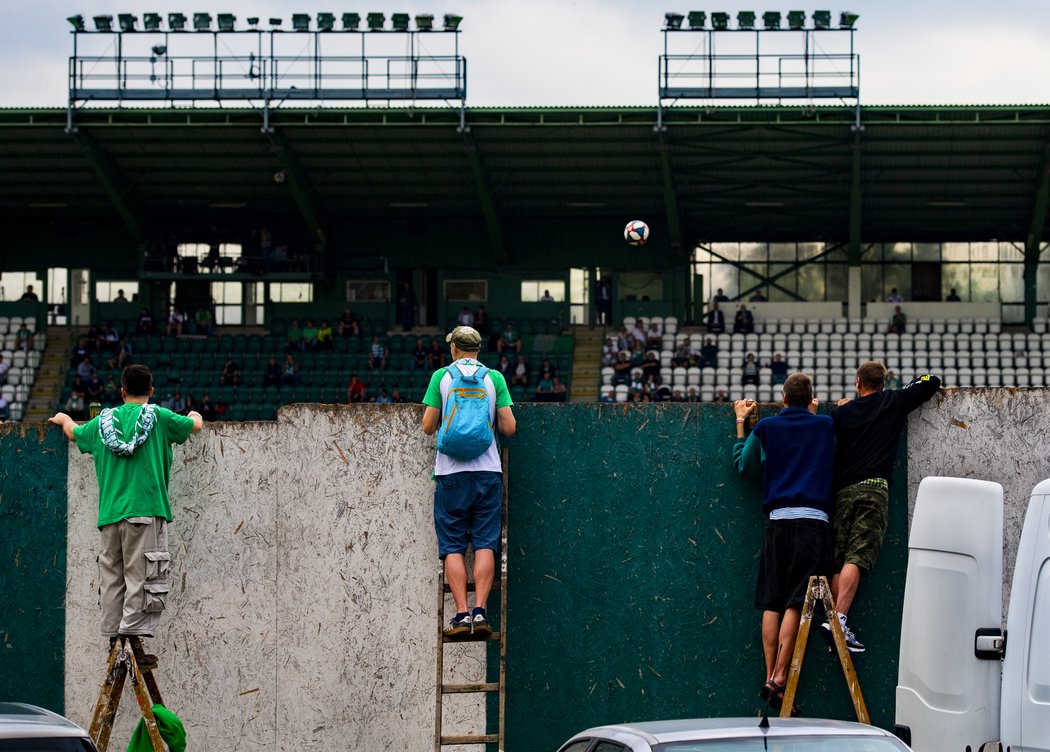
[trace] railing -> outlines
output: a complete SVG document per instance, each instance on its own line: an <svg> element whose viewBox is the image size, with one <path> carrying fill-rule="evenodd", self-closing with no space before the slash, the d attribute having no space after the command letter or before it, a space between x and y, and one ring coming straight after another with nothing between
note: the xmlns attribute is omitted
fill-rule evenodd
<svg viewBox="0 0 1050 752"><path fill-rule="evenodd" d="M721 54L661 55L659 66L659 96L664 99L772 99L855 98L859 96L860 55L844 53L840 54Z"/></svg>

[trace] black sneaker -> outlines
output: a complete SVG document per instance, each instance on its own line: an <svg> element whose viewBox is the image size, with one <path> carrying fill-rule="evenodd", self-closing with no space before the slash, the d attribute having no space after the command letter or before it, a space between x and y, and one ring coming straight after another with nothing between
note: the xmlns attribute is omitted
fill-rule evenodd
<svg viewBox="0 0 1050 752"><path fill-rule="evenodd" d="M479 612L474 614L471 620L471 624L472 634L474 638L482 639L487 637L492 634L492 629L484 614Z"/></svg>
<svg viewBox="0 0 1050 752"><path fill-rule="evenodd" d="M468 612L460 616L454 617L450 620L449 624L443 631L444 636L449 639L462 639L470 635L472 627L472 620Z"/></svg>

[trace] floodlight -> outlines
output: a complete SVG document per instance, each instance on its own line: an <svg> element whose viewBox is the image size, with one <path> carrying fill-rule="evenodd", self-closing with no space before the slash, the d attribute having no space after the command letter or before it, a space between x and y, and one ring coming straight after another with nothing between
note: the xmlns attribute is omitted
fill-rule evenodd
<svg viewBox="0 0 1050 752"><path fill-rule="evenodd" d="M258 26L260 20L259 17L248 17L246 20L249 25L254 28Z"/></svg>
<svg viewBox="0 0 1050 752"><path fill-rule="evenodd" d="M768 11L763 13L763 23L766 30L779 30L781 27L781 13L776 11Z"/></svg>
<svg viewBox="0 0 1050 752"><path fill-rule="evenodd" d="M689 27L692 29L701 29L704 27L706 20L706 13L702 11L690 11L688 14Z"/></svg>
<svg viewBox="0 0 1050 752"><path fill-rule="evenodd" d="M409 23L409 15L406 13L394 13L392 16L392 25L394 31L408 31Z"/></svg>
<svg viewBox="0 0 1050 752"><path fill-rule="evenodd" d="M737 16L738 26L741 29L753 29L755 25L756 14L752 11L740 11Z"/></svg>
<svg viewBox="0 0 1050 752"><path fill-rule="evenodd" d="M310 23L310 14L297 13L292 15L292 26L295 31L309 31Z"/></svg>
<svg viewBox="0 0 1050 752"><path fill-rule="evenodd" d="M796 10L794 11L789 11L787 15L788 25L791 30L800 30L804 28L805 24L805 12Z"/></svg>
<svg viewBox="0 0 1050 752"><path fill-rule="evenodd" d="M317 13L317 26L319 31L333 31L335 24L335 15L332 13Z"/></svg>
<svg viewBox="0 0 1050 752"><path fill-rule="evenodd" d="M281 26L283 22L283 18L269 18L268 21L271 26L275 28Z"/></svg>
<svg viewBox="0 0 1050 752"><path fill-rule="evenodd" d="M85 22L83 14L78 14L74 16L68 17L67 20L73 27L75 31L80 32L85 31Z"/></svg>
<svg viewBox="0 0 1050 752"><path fill-rule="evenodd" d="M347 12L342 14L342 22L344 30L357 30L361 20L361 16L357 13Z"/></svg>
<svg viewBox="0 0 1050 752"><path fill-rule="evenodd" d="M372 12L367 14L367 24L369 29L373 31L383 29L385 22L385 17L384 13Z"/></svg>
<svg viewBox="0 0 1050 752"><path fill-rule="evenodd" d="M97 31L102 32L110 32L113 30L112 23L113 19L112 15L100 15L92 17Z"/></svg>
<svg viewBox="0 0 1050 752"><path fill-rule="evenodd" d="M236 15L228 13L220 13L217 17L218 30L221 32L231 32L235 30Z"/></svg>
<svg viewBox="0 0 1050 752"><path fill-rule="evenodd" d="M712 28L715 30L727 30L730 17L728 13L722 12L715 12L711 14Z"/></svg>
<svg viewBox="0 0 1050 752"><path fill-rule="evenodd" d="M814 28L822 30L830 29L831 25L831 11L819 10L813 13Z"/></svg>
<svg viewBox="0 0 1050 752"><path fill-rule="evenodd" d="M156 32L160 30L162 20L162 16L157 13L144 13L143 16L144 29L148 32Z"/></svg>
<svg viewBox="0 0 1050 752"><path fill-rule="evenodd" d="M855 23L859 19L859 14L846 11L841 13L840 20L840 28L845 29L852 29Z"/></svg>
<svg viewBox="0 0 1050 752"><path fill-rule="evenodd" d="M683 14L672 12L667 12L665 15L665 30L680 30L684 19Z"/></svg>
<svg viewBox="0 0 1050 752"><path fill-rule="evenodd" d="M195 31L201 32L210 30L212 20L212 16L207 13L193 13L193 23Z"/></svg>
<svg viewBox="0 0 1050 752"><path fill-rule="evenodd" d="M167 52L167 47L164 45L156 45L151 48L152 53L157 57L164 56Z"/></svg>
<svg viewBox="0 0 1050 752"><path fill-rule="evenodd" d="M447 31L457 31L464 17L454 14L444 14L444 29Z"/></svg>
<svg viewBox="0 0 1050 752"><path fill-rule="evenodd" d="M431 14L419 14L415 16L415 23L418 31L429 31L433 30L433 26L434 16Z"/></svg>
<svg viewBox="0 0 1050 752"><path fill-rule="evenodd" d="M126 32L132 32L136 31L137 17L131 14L123 13L118 15L118 19L121 31Z"/></svg>
<svg viewBox="0 0 1050 752"><path fill-rule="evenodd" d="M185 30L187 21L185 14L181 13L168 13L168 24L171 31L181 31Z"/></svg>

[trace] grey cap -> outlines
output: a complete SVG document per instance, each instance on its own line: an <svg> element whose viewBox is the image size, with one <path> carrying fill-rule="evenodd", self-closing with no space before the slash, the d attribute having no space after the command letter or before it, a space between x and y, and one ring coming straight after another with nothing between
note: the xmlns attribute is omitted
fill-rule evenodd
<svg viewBox="0 0 1050 752"><path fill-rule="evenodd" d="M468 326L458 326L446 336L446 342L454 344L459 348L463 350L474 352L479 351L482 340L481 334L473 328Z"/></svg>

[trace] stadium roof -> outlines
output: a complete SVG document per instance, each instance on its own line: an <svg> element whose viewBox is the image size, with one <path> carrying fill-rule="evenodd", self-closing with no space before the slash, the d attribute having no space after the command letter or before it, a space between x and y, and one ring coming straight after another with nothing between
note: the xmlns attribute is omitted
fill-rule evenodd
<svg viewBox="0 0 1050 752"><path fill-rule="evenodd" d="M128 227L176 223L191 216L218 222L230 217L285 218L321 228L333 218L464 217L484 222L496 239L501 221L604 217L680 219L682 243L735 240L847 240L851 189L856 174L861 194L861 235L864 241L1024 239L1031 231L1050 144L1050 107L863 107L859 131L851 107L675 107L664 111L665 132L656 131L656 108L469 109L465 115L469 131L460 133L458 109L276 109L269 114L273 133L264 133L262 113L248 109L145 109L79 110L74 134L66 132L66 110L0 110L0 216L6 220L82 218L116 221Z"/></svg>

